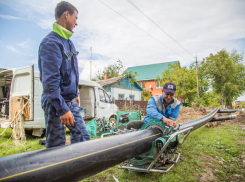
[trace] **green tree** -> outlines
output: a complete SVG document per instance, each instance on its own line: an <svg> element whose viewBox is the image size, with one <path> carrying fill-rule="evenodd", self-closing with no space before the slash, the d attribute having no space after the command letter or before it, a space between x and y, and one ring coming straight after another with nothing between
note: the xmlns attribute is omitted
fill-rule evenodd
<svg viewBox="0 0 245 182"><path fill-rule="evenodd" d="M179 63L174 63L176 64L169 64L168 68L163 72L162 73L162 77L157 77L157 81L161 81L159 82L163 84L163 83L171 81L175 83L177 88L176 93L176 95L184 95L185 98L191 103L194 99L197 94L196 73L195 69L189 69L185 67L181 67Z"/></svg>
<svg viewBox="0 0 245 182"><path fill-rule="evenodd" d="M100 80L104 80L105 73L106 74L108 74L109 78L117 77L119 76L123 76L128 77L129 81L130 84L134 84L135 81L136 83L136 77L138 76L137 72L131 72L133 71L128 72L123 69L125 68L120 60L118 60L117 63L109 65L103 69L102 74L99 70L98 73L97 72L96 77L91 80L95 81ZM121 83L124 84L124 82Z"/></svg>
<svg viewBox="0 0 245 182"><path fill-rule="evenodd" d="M122 74L122 76L128 77L130 85L131 84L135 84L136 80L137 75L138 76L137 72L135 72L129 71L131 72L124 71Z"/></svg>
<svg viewBox="0 0 245 182"><path fill-rule="evenodd" d="M108 66L104 68L102 72L99 70L96 75L95 78L91 79L94 81L100 80L104 80L105 73L106 74L108 74L109 78L111 78L121 76L124 71L124 67L121 61L119 60L118 59L117 63L109 65Z"/></svg>
<svg viewBox="0 0 245 182"><path fill-rule="evenodd" d="M215 107L217 107L221 105L221 100L219 94L218 94L213 91L206 91L208 92L204 92L199 96L201 97L197 97L194 99L194 103L195 102L197 107L199 107L201 105L207 107L213 105Z"/></svg>
<svg viewBox="0 0 245 182"><path fill-rule="evenodd" d="M243 63L242 64L244 58L243 54L238 54L236 50L234 50L230 53L223 49L216 54L212 54L201 62L200 66L200 70L204 77L209 81L211 86L214 91L220 95L221 103L223 108L232 108L232 101L234 100L243 94L245 89L245 67Z"/></svg>
<svg viewBox="0 0 245 182"><path fill-rule="evenodd" d="M141 100L144 101L149 101L150 97L152 96L151 92L147 90L143 90L141 93Z"/></svg>

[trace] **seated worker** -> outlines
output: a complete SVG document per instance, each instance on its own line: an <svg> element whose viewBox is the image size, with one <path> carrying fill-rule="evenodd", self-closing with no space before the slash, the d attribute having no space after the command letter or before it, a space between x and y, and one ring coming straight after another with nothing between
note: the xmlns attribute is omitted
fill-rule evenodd
<svg viewBox="0 0 245 182"><path fill-rule="evenodd" d="M167 82L163 87L163 91L162 95L153 97L152 96L148 102L147 109L147 114L145 118L144 117L144 122L147 122L151 120L160 120L167 124L168 126L172 126L176 127L177 125L178 124L174 121L176 120L178 116L181 103L180 101L175 98L174 97L176 90L176 85L172 82Z"/></svg>
<svg viewBox="0 0 245 182"><path fill-rule="evenodd" d="M172 126L176 127L177 125L178 124L174 121L176 120L178 116L181 103L181 102L177 100L174 96L176 91L176 86L175 84L171 82L167 82L163 87L163 91L162 95L153 97L152 96L148 102L147 109L147 114L143 121L130 121L127 125L127 129L132 129L130 128L139 129L143 126L144 122L145 123L151 120L160 120L167 124L168 126Z"/></svg>

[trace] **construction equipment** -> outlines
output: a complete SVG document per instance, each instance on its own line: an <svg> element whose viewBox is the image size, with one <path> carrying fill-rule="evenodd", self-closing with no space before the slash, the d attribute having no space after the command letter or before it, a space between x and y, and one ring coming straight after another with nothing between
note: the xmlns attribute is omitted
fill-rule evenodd
<svg viewBox="0 0 245 182"><path fill-rule="evenodd" d="M134 110L136 111L117 111L117 121L115 120L109 120L106 118L105 117L101 118L95 118L90 121L86 124L87 129L91 137L94 137L104 135L109 133L113 133L119 129L120 130L121 130L125 129L128 122L134 120L140 120L140 111L138 110Z"/></svg>
<svg viewBox="0 0 245 182"><path fill-rule="evenodd" d="M102 134L111 132L112 131L116 131L116 128L111 126L109 120L104 117L102 118L95 118L90 121L86 124L86 127L91 137L101 136Z"/></svg>
<svg viewBox="0 0 245 182"><path fill-rule="evenodd" d="M125 129L128 122L131 121L136 120L140 120L141 118L140 111L138 110L134 110L130 111L126 110L127 111L117 111L117 128L121 130Z"/></svg>
<svg viewBox="0 0 245 182"><path fill-rule="evenodd" d="M7 156L0 158L0 181L16 181L20 182L35 181L78 181L93 175L117 164L120 164L119 168L142 172L157 172L162 173L167 172L180 160L180 154L177 149L182 145L190 133L192 131L213 120L215 114L220 111L218 107L204 117L190 121L178 124L176 128L166 126L166 124L157 120L153 120L143 125L139 131L132 129L128 130L126 129L115 132L116 136L107 137L60 147L51 148ZM226 119L234 119L234 116L230 117ZM220 118L216 117L216 121Z"/></svg>
<svg viewBox="0 0 245 182"><path fill-rule="evenodd" d="M242 109L242 106L241 101L234 101L233 103L233 107L236 109Z"/></svg>

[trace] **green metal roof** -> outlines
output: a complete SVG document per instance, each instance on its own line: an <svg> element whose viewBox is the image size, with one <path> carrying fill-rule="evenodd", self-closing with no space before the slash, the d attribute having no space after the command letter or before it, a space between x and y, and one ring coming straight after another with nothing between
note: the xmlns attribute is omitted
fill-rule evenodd
<svg viewBox="0 0 245 182"><path fill-rule="evenodd" d="M179 61L170 61L172 62L167 62L154 64L144 65L132 67L129 67L125 70L128 72L132 71L133 72L137 72L138 76L137 75L136 80L140 81L141 80L145 80L156 79L157 76L161 77L162 76L162 72L167 68L169 64L179 63Z"/></svg>

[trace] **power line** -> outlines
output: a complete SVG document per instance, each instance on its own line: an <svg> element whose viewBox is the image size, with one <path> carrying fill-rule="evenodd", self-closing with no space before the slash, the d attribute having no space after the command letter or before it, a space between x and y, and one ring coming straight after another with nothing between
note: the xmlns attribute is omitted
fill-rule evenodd
<svg viewBox="0 0 245 182"><path fill-rule="evenodd" d="M196 59L196 57L194 56L186 49L181 45L170 35L165 31L156 23L148 16L140 9L134 4L129 0L126 0L139 11L154 24L163 32L168 36L176 43L181 47L188 53L193 57Z"/></svg>
<svg viewBox="0 0 245 182"><path fill-rule="evenodd" d="M180 56L186 60L188 61L190 60L188 60L173 50L164 44L160 41L158 40L154 37L142 29L132 22L122 15L110 7L106 4L100 0L99 1L113 11L123 18L129 22L142 31L155 40L167 48Z"/></svg>

